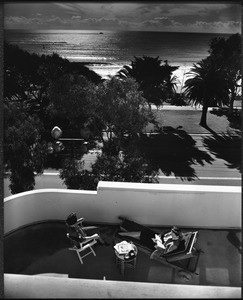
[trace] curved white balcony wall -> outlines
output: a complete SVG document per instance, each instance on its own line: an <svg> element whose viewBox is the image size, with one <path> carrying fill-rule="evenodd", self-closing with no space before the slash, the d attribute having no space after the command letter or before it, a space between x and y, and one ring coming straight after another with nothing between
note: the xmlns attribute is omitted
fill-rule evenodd
<svg viewBox="0 0 243 300"><path fill-rule="evenodd" d="M203 186L198 185L130 183L114 182L100 182L96 191L67 190L61 189L44 189L31 191L18 194L5 198L4 203L4 231L7 233L20 227L35 222L49 220L65 220L67 216L70 212L76 212L79 217L84 217L87 222L116 224L120 222L117 216L125 216L144 225L157 226L168 226L177 225L181 227L204 228L241 228L241 187Z"/></svg>
<svg viewBox="0 0 243 300"><path fill-rule="evenodd" d="M6 299L10 298L15 299L19 298L24 299L37 299L41 298L52 299L73 299L71 298L85 299L89 298L94 299L103 298L107 299L140 298L155 298L159 299L182 298L199 298L210 299L214 298L218 299L225 298L227 299L232 298L241 298L241 289L237 287L206 286L184 285L173 284L173 289L171 284L152 283L142 282L129 282L101 280L92 280L82 279L46 277L37 275L33 276L28 275L6 274L4 276L4 294Z"/></svg>

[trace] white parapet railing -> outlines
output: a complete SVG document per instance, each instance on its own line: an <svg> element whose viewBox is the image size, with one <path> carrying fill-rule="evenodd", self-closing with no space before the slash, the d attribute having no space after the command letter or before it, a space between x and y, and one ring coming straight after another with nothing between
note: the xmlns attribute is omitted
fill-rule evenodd
<svg viewBox="0 0 243 300"><path fill-rule="evenodd" d="M99 298L113 299L132 298L156 298L160 299L179 298L188 299L186 298L219 299L223 298L230 299L241 298L241 288L237 287L204 286L192 285L167 284L155 283L129 282L101 280L95 280L47 277L36 275L27 275L5 274L4 277L4 294L6 299L10 298L15 299L19 298L24 299L35 299L44 298L49 299L53 298L57 299L88 298L94 299Z"/></svg>
<svg viewBox="0 0 243 300"><path fill-rule="evenodd" d="M78 216L84 217L87 222L113 224L120 223L119 216L124 216L144 225L153 226L169 226L176 225L181 227L202 228L241 228L241 187L233 186L192 185L172 184L163 184L133 183L100 181L98 185L97 191L71 190L59 189L42 189L25 192L10 196L4 199L4 234L8 233L21 227L32 223L50 220L65 220L70 212L76 212Z"/></svg>

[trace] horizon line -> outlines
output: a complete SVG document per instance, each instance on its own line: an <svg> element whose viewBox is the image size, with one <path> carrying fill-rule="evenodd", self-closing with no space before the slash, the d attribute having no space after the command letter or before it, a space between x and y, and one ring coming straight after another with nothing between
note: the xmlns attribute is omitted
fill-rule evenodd
<svg viewBox="0 0 243 300"><path fill-rule="evenodd" d="M22 31L67 31L88 31L107 32L151 32L170 33L181 33L200 34L221 34L228 35L237 34L237 33L241 35L241 33L240 31L234 32L217 32L197 31L174 31L152 30L132 30L118 29L114 30L110 29L57 29L37 28L33 29L21 28L4 28L5 31L11 30Z"/></svg>

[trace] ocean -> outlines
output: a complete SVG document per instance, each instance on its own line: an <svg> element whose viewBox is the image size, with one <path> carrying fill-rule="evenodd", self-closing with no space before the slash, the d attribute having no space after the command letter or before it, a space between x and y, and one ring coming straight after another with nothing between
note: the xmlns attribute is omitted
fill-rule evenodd
<svg viewBox="0 0 243 300"><path fill-rule="evenodd" d="M179 66L178 70L174 72L178 79L178 90L180 91L183 84L188 77L187 73L193 65L208 55L209 45L211 39L218 36L228 37L228 34L188 33L160 32L122 31L73 30L37 30L33 31L21 30L5 30L4 34L6 42L16 44L28 52L48 55L54 52L71 61L86 62L89 68L104 78L115 75L123 66L131 63L135 56L140 57L144 56L159 57L162 61L167 60L170 65Z"/></svg>

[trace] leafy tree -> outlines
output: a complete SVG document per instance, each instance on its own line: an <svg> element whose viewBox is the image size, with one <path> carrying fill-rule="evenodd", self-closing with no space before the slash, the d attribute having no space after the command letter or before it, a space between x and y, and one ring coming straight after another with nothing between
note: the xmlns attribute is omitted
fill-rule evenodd
<svg viewBox="0 0 243 300"><path fill-rule="evenodd" d="M94 99L95 85L86 79L84 76L76 74L64 74L50 84L48 91L48 95L50 100L50 104L47 110L47 116L49 116L49 120L46 126L47 132L45 139L51 141L52 139L50 133L54 126L59 126L62 130L63 134L62 138L74 138L72 139L82 138L88 142L88 148L95 147L95 137L91 130L91 126L94 119ZM58 161L55 154L48 154L48 164L56 165L56 168L62 168L62 163L67 164L64 161L70 154L73 159L81 158L85 153L83 141L74 141L71 140L63 142L64 149L58 156Z"/></svg>
<svg viewBox="0 0 243 300"><path fill-rule="evenodd" d="M14 104L6 102L4 105L4 161L5 171L10 171L10 189L13 194L33 189L35 184L35 175L42 174L44 167L44 163L46 155L46 144L41 141L42 126L37 116L30 116L23 108L22 104Z"/></svg>
<svg viewBox="0 0 243 300"><path fill-rule="evenodd" d="M38 87L41 83L41 79L37 72L40 61L40 57L35 54L31 54L19 48L18 46L5 43L4 46L4 53L5 51L4 60L4 97L10 101L13 101L23 103L28 107L31 101L37 97L36 92Z"/></svg>
<svg viewBox="0 0 243 300"><path fill-rule="evenodd" d="M144 157L134 148L134 152L128 152L124 151L122 156L108 156L104 154L98 158L92 169L92 173L96 175L100 180L110 181L131 182L151 182L155 183L158 182L157 173L151 169L151 167Z"/></svg>
<svg viewBox="0 0 243 300"><path fill-rule="evenodd" d="M172 104L170 105L181 106L186 106L189 104L186 101L184 94L185 93L175 93L171 98L170 102Z"/></svg>
<svg viewBox="0 0 243 300"><path fill-rule="evenodd" d="M147 124L154 121L154 117L152 112L148 107L146 101L142 96L141 92L138 91L138 85L131 77L124 80L120 80L114 77L97 86L94 106L95 114L94 131L100 135L100 140L103 144L103 150L108 153L118 153L121 149L126 136L135 137L140 133L141 133Z"/></svg>
<svg viewBox="0 0 243 300"><path fill-rule="evenodd" d="M78 62L71 62L68 60L61 57L56 53L51 54L53 55L42 55L41 58L41 66L40 64L39 72L42 76L48 80L54 81L59 77L65 74L73 74L80 75L84 76L87 80L95 84L102 82L102 80L101 76L96 73L88 68L85 64L86 63Z"/></svg>
<svg viewBox="0 0 243 300"><path fill-rule="evenodd" d="M208 128L206 120L207 115L208 107L218 105L227 105L229 102L229 87L227 78L225 70L219 67L217 62L214 58L209 56L198 63L193 65L193 67L189 73L190 74L195 76L186 80L185 85L185 90L184 92L190 103L190 102L196 105L200 104L203 106L201 119L199 125Z"/></svg>
<svg viewBox="0 0 243 300"><path fill-rule="evenodd" d="M93 102L94 95L95 85L86 79L84 76L75 74L64 74L50 84L48 91L49 98L51 103L49 108L49 112L53 115L51 116L58 115L62 119L67 119L69 126L73 129L81 129L91 116L94 108L94 100Z"/></svg>
<svg viewBox="0 0 243 300"><path fill-rule="evenodd" d="M64 162L63 166L60 171L60 178L61 178L68 189L78 189L95 190L97 185L97 181L95 177L92 173L92 172L88 171L83 168L84 164L84 161L69 158L64 161Z"/></svg>
<svg viewBox="0 0 243 300"><path fill-rule="evenodd" d="M97 74L89 69L83 63L69 62L68 60L61 58L58 54L54 53L51 55L44 55L40 56L34 53L31 54L15 45L4 43L4 50L5 54L4 59L4 97L10 101L19 102L24 104L26 109L28 109L31 114L36 113L44 122L48 120L49 116L46 116L46 109L49 104L48 89L51 83L55 81L65 74L75 74L84 76L88 80L96 84L101 82L101 77Z"/></svg>
<svg viewBox="0 0 243 300"><path fill-rule="evenodd" d="M92 167L92 172L84 170L82 165L77 160L71 159L65 161L61 171L60 176L68 188L96 189L99 180L125 181L136 182L151 182L155 175L143 158L137 154L135 156L135 150L127 151L123 161L118 155L120 150L127 149L128 140L130 141L135 140L149 122L154 120L153 115L146 102L139 91L137 83L131 78L121 80L114 77L101 83L96 87L88 87L87 82L83 83L83 78L76 78L69 86L67 76L51 91L54 91L56 100L55 105L59 112L63 111L66 115L70 115L77 125L82 122L81 117L87 116L86 121L93 135L99 138L103 153ZM82 104L87 99L87 105ZM85 106L86 111L82 112ZM76 113L80 118L76 118Z"/></svg>
<svg viewBox="0 0 243 300"><path fill-rule="evenodd" d="M242 77L241 72L241 37L239 33L237 33L232 35L227 38L223 37L217 37L212 39L210 43L210 47L209 52L211 57L212 55L217 61L220 66L225 69L229 88L230 95L229 108L229 115L233 114L233 107L234 101L239 92L241 86L239 83Z"/></svg>
<svg viewBox="0 0 243 300"><path fill-rule="evenodd" d="M63 179L68 188L75 189L81 189L96 190L99 180L106 181L134 182L158 183L158 173L152 170L150 166L146 160L136 151L132 153L127 153L122 156L108 155L104 153L98 157L96 162L92 165L92 171L88 171L83 169L83 163L76 161L67 161L64 167L60 173L60 178Z"/></svg>
<svg viewBox="0 0 243 300"><path fill-rule="evenodd" d="M131 61L131 65L125 66L117 73L116 77L123 78L132 77L138 82L140 89L143 93L143 95L147 100L150 105L152 103L158 106L162 104L169 96L175 92L176 82L176 76L172 77L173 72L179 67L170 66L166 60L164 65L161 64L161 60L157 57L153 58L154 57L143 56L142 58L134 57L134 61Z"/></svg>
<svg viewBox="0 0 243 300"><path fill-rule="evenodd" d="M91 135L89 139L89 143L97 139L101 143L102 151L116 156L122 147L123 142L127 136L133 137L139 134L145 127L148 123L153 121L153 115L146 102L139 91L137 83L132 79L120 80L114 77L101 83L97 86L86 80L83 76L66 74L62 76L50 85L49 94L51 104L49 108L52 120L55 114L68 120L67 127L63 128L63 123L55 124L63 129L71 129L79 132L83 128L89 128Z"/></svg>

